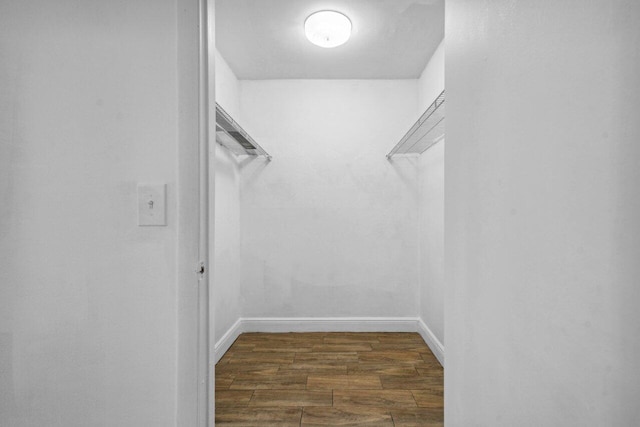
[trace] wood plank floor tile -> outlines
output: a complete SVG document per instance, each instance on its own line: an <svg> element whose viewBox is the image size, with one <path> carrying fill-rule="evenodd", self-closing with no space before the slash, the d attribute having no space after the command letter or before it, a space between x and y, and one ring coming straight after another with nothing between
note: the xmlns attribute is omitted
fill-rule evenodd
<svg viewBox="0 0 640 427"><path fill-rule="evenodd" d="M283 364L292 363L296 354L292 352L290 353L262 353L248 352L246 353L235 353L229 362L229 365L240 364Z"/></svg>
<svg viewBox="0 0 640 427"><path fill-rule="evenodd" d="M396 410L394 409L390 411L394 422L395 427L444 427L444 415L442 410L438 409L432 409L418 408L416 409Z"/></svg>
<svg viewBox="0 0 640 427"><path fill-rule="evenodd" d="M312 351L317 352L349 352L372 351L372 345L368 343L359 343L353 342L355 343L329 344L317 344L312 347Z"/></svg>
<svg viewBox="0 0 640 427"><path fill-rule="evenodd" d="M231 406L237 407L238 406L244 406L246 407L249 403L253 395L253 390L247 391L238 391L222 390L215 392L215 401L216 407Z"/></svg>
<svg viewBox="0 0 640 427"><path fill-rule="evenodd" d="M230 385L229 389L234 390L279 390L302 390L306 389L307 379L307 375L287 375L277 374L268 376L260 375L245 375L247 374L237 376Z"/></svg>
<svg viewBox="0 0 640 427"><path fill-rule="evenodd" d="M225 390L229 389L230 386L233 381L234 377L232 374L232 376L228 376L216 375L215 382L215 390Z"/></svg>
<svg viewBox="0 0 640 427"><path fill-rule="evenodd" d="M312 362L308 363L295 363L288 365L280 365L280 369L278 372L284 375L288 374L289 375L334 375L347 374L347 365L345 364L335 362L327 363L315 363Z"/></svg>
<svg viewBox="0 0 640 427"><path fill-rule="evenodd" d="M357 406L366 406L382 408L397 408L418 407L410 390L333 390L333 407L339 407L346 406L350 407Z"/></svg>
<svg viewBox="0 0 640 427"><path fill-rule="evenodd" d="M358 361L365 363L383 363L406 362L416 362L421 361L420 353L405 351L373 351L371 352L363 352L358 354ZM229 363L233 363L233 361Z"/></svg>
<svg viewBox="0 0 640 427"><path fill-rule="evenodd" d="M444 408L443 390L436 388L430 388L432 389L416 390L411 390L418 407L423 408Z"/></svg>
<svg viewBox="0 0 640 427"><path fill-rule="evenodd" d="M334 334L330 334L324 337L323 342L326 344L349 344L368 343L368 344L381 343L378 339L377 334L359 334L361 333L349 334L338 333Z"/></svg>
<svg viewBox="0 0 640 427"><path fill-rule="evenodd" d="M327 406L332 406L332 391L326 391L270 390L255 390L248 406L289 407L293 406L298 407Z"/></svg>
<svg viewBox="0 0 640 427"><path fill-rule="evenodd" d="M373 351L411 351L413 352L424 353L430 350L428 348L425 343L390 343L387 342L383 343L374 343L370 344Z"/></svg>
<svg viewBox="0 0 640 427"><path fill-rule="evenodd" d="M306 362L341 362L345 363L352 362L356 362L359 360L359 356L357 352L313 352L309 353L299 353L295 354L295 363Z"/></svg>
<svg viewBox="0 0 640 427"><path fill-rule="evenodd" d="M309 375L307 381L307 389L311 390L320 389L357 389L361 390L374 389L382 389L382 385L379 376L375 375Z"/></svg>
<svg viewBox="0 0 640 427"><path fill-rule="evenodd" d="M216 366L216 425L244 426L394 426L443 426L443 411L444 370L418 333L294 333L276 334L250 333L240 335Z"/></svg>
<svg viewBox="0 0 640 427"><path fill-rule="evenodd" d="M423 376L436 377L442 380L443 380L444 376L444 371L442 367L441 366L427 367L420 367L416 366L416 371L417 371L419 375Z"/></svg>
<svg viewBox="0 0 640 427"><path fill-rule="evenodd" d="M415 367L411 364L378 364L366 363L368 364L360 363L349 363L347 367L348 374L353 375L371 374L372 375L390 375L407 376L418 375Z"/></svg>
<svg viewBox="0 0 640 427"><path fill-rule="evenodd" d="M439 362L433 353L429 351L424 351L420 352L421 356L425 363L434 364L440 365L441 366Z"/></svg>
<svg viewBox="0 0 640 427"><path fill-rule="evenodd" d="M420 375L401 377L403 376L393 376L381 375L380 378L383 389L395 389L412 390L429 389L435 386L442 384L442 379L437 377L419 376Z"/></svg>
<svg viewBox="0 0 640 427"><path fill-rule="evenodd" d="M300 421L302 413L302 408L261 408L257 409L253 408L220 408L220 411L216 406L215 423L216 426L260 427L269 426L296 427L300 425Z"/></svg>
<svg viewBox="0 0 640 427"><path fill-rule="evenodd" d="M309 352L314 351L313 347L318 344L299 345L295 343L283 343L279 344L258 344L254 345L251 351L259 353L292 353Z"/></svg>
<svg viewBox="0 0 640 427"><path fill-rule="evenodd" d="M417 369L430 369L443 370L442 366L437 360L433 362L426 362L424 360L420 361L413 362L414 367Z"/></svg>
<svg viewBox="0 0 640 427"><path fill-rule="evenodd" d="M376 408L348 407L335 408L321 407L316 407L312 408L304 408L301 422L301 426L311 427L324 426L364 426L393 427L393 422L389 411Z"/></svg>

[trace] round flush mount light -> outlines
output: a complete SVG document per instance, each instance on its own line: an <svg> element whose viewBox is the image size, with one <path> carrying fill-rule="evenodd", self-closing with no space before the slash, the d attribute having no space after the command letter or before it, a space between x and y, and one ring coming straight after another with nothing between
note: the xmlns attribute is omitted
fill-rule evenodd
<svg viewBox="0 0 640 427"><path fill-rule="evenodd" d="M315 45L325 48L331 48L339 46L347 42L351 36L352 24L348 17L341 13L335 11L325 10L312 13L305 21L305 36Z"/></svg>

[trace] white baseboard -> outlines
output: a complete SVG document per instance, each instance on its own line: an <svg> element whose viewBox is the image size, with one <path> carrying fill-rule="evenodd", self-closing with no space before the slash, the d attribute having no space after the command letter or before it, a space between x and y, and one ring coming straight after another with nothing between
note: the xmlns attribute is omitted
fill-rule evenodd
<svg viewBox="0 0 640 427"><path fill-rule="evenodd" d="M443 344L439 341L433 332L427 326L422 319L418 319L418 332L422 337L433 353L443 367L445 363L444 356L444 348Z"/></svg>
<svg viewBox="0 0 640 427"><path fill-rule="evenodd" d="M442 345L419 317L333 317L331 318L240 318L230 328L215 344L215 364L219 361L240 334L247 332L281 333L286 332L417 332L421 335L436 357L444 367L444 349Z"/></svg>
<svg viewBox="0 0 640 427"><path fill-rule="evenodd" d="M238 337L242 333L244 332L242 328L242 317L235 322L219 340L215 343L214 354L214 363L217 363L228 350Z"/></svg>

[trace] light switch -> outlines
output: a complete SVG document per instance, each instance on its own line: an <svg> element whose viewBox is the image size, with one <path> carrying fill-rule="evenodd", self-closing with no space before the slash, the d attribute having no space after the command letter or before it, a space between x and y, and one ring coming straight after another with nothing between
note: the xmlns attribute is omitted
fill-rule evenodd
<svg viewBox="0 0 640 427"><path fill-rule="evenodd" d="M162 226L166 225L166 184L138 184L138 226Z"/></svg>

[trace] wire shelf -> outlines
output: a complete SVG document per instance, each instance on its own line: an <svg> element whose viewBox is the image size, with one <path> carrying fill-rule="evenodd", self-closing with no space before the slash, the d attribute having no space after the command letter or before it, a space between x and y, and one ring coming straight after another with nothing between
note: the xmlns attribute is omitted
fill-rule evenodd
<svg viewBox="0 0 640 427"><path fill-rule="evenodd" d="M387 158L397 155L408 154L421 154L437 142L444 138L445 128L445 107L444 103L445 99L445 91L443 90L417 121L409 130L392 150L387 154Z"/></svg>
<svg viewBox="0 0 640 427"><path fill-rule="evenodd" d="M221 145L225 147L237 155L265 156L270 161L272 157L250 136L240 126L220 105L216 103L216 141Z"/></svg>

